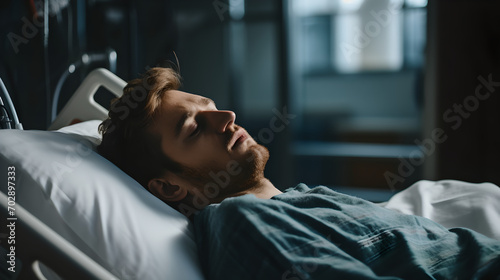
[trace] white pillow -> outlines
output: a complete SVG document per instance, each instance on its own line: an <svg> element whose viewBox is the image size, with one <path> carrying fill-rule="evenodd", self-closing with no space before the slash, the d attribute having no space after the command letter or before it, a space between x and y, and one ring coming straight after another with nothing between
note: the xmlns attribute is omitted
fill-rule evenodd
<svg viewBox="0 0 500 280"><path fill-rule="evenodd" d="M88 121L61 129L55 132L41 131L0 130L0 163L4 172L7 166L16 166L17 193L18 201L23 201L22 196L31 196L26 201L35 201L38 205L22 205L43 221L49 223L59 219L65 223L62 227L69 227L89 248L83 248L84 252L90 250L98 257L97 262L121 279L203 279L197 256L197 250L189 220L179 213L152 195L125 173L95 152L95 148L100 139L97 128L100 121ZM51 212L45 208L51 208L56 210ZM40 207L46 210L37 211ZM35 198L38 192L42 194Z"/></svg>

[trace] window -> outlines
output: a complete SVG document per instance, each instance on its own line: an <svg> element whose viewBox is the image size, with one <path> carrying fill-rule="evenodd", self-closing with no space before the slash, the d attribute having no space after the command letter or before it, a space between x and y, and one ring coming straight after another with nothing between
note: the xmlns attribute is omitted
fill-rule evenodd
<svg viewBox="0 0 500 280"><path fill-rule="evenodd" d="M422 70L424 58L427 0L292 0L288 8L290 63L290 93L293 110L300 118L296 123L294 152L296 156L298 179L307 181L312 184L325 184L383 188L387 187L384 171L396 172L402 158L407 158L417 148L415 142L421 130L420 113L420 104L422 85ZM416 170L412 176L419 176ZM411 177L404 185L411 183Z"/></svg>

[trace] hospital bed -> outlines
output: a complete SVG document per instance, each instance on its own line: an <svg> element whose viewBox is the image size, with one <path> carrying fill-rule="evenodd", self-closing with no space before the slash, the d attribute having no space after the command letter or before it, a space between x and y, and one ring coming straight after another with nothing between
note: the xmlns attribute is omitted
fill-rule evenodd
<svg viewBox="0 0 500 280"><path fill-rule="evenodd" d="M153 196L127 175L96 152L96 147L101 140L96 128L107 115L107 110L95 102L93 96L101 86L119 97L126 82L104 69L97 69L89 74L59 114L48 131L12 129L0 130L0 195L2 228L0 232L1 260L4 265L10 258L14 250L15 273L3 267L0 275L2 279L132 279L203 279L191 225L188 219ZM476 184L448 180L439 182L421 181L380 205L403 213L420 215L437 221L448 227L465 226L500 240L500 195L497 186L488 183ZM5 226L15 221L14 230ZM9 240L15 240L15 244L8 244Z"/></svg>

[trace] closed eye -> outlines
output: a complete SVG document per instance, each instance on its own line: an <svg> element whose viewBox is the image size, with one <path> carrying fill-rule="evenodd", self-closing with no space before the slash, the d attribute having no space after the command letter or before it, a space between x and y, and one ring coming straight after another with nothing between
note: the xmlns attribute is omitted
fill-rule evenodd
<svg viewBox="0 0 500 280"><path fill-rule="evenodd" d="M189 136L189 138L193 138L198 135L201 130L201 125L197 123L195 123L195 127L196 126L192 133Z"/></svg>

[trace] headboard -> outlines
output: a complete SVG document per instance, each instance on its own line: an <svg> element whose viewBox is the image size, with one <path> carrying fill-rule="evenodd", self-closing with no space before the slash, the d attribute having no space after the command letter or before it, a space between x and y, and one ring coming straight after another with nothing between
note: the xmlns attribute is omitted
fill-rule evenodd
<svg viewBox="0 0 500 280"><path fill-rule="evenodd" d="M122 95L122 91L126 84L127 83L108 70L103 68L99 68L92 71L84 80L67 103L63 108L49 128L49 130L55 130L79 121L95 120L93 119L104 120L107 116L107 110L94 100L94 96L100 86L103 86L113 94L118 97Z"/></svg>

